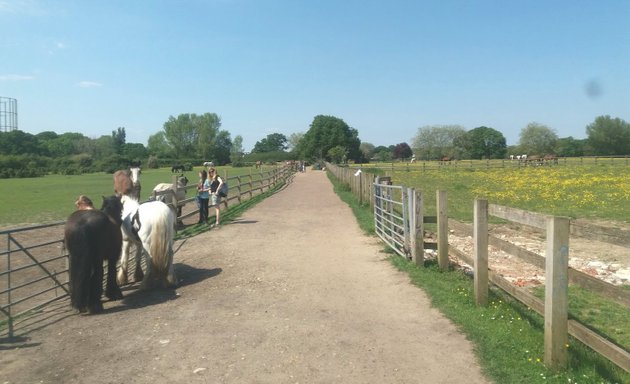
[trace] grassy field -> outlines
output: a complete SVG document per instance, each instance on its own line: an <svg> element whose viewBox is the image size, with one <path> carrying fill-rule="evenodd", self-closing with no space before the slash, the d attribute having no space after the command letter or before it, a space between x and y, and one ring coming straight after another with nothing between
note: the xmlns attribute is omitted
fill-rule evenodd
<svg viewBox="0 0 630 384"><path fill-rule="evenodd" d="M0 205L0 227L4 228L20 226L25 224L46 223L64 220L75 210L74 203L77 197L82 194L86 195L92 199L99 208L101 196L113 195L113 178L111 174L101 173L80 175L49 175L38 178L12 179L0 179L0 194L2 203ZM171 183L173 175L169 167L159 169L143 169L140 177L141 187L141 200L145 200L149 197L154 185L165 182ZM260 169L226 167L217 167L220 176L228 177L260 172ZM197 167L192 171L185 172L190 184L198 181L198 172L203 168ZM272 167L263 167L264 172Z"/></svg>
<svg viewBox="0 0 630 384"><path fill-rule="evenodd" d="M363 170L367 172L373 171L391 176L394 184L417 188L426 194L425 202L428 212L433 212L435 208L435 191L439 189L448 191L449 217L470 222L473 215L473 203L475 198L485 198L491 203L514 207L536 212L576 218L596 218L626 222L630 222L630 166L625 166L624 159L616 159L614 163L603 161L580 165L579 159L566 161L566 165L527 167L484 168L482 161L475 167L456 166L442 166L437 169L423 170L421 164L408 165L400 164L384 168L373 168L369 165L362 165Z"/></svg>
<svg viewBox="0 0 630 384"><path fill-rule="evenodd" d="M433 262L428 262L423 268L393 253L390 258L395 267L408 274L412 283L422 288L429 296L433 305L458 326L474 344L484 372L496 383L567 383L572 384L611 383L630 383L630 375L571 337L568 346L569 365L567 371L557 372L548 370L544 365L544 346L543 319L533 311L496 289L490 290L489 305L485 307L475 306L473 280L456 269L445 273ZM572 304L574 310L590 307L590 318L584 320L604 328L614 326L617 332L613 339L623 344L628 327L622 325L627 323L627 308L608 308L600 300L585 293L575 293ZM374 234L372 210L368 204L360 204L348 187L340 184L329 174L337 193L353 210L361 228L368 234ZM603 319L608 325L599 323Z"/></svg>

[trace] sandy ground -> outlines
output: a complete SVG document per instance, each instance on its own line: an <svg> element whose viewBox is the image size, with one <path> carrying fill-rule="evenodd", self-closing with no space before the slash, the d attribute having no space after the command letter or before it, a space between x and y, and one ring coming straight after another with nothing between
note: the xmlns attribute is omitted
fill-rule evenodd
<svg viewBox="0 0 630 384"><path fill-rule="evenodd" d="M472 351L473 347L453 325L431 306L424 292L408 283L408 276L395 270L386 259L377 240L362 235L350 210L334 193L324 172L298 173L286 188L252 208L236 221L192 238L177 243L175 262L180 284L176 290L139 291L133 285L124 290L123 301L105 303L105 311L102 315L85 316L74 314L65 300L49 307L46 318L12 341L0 340L0 383L360 383L487 383Z"/></svg>

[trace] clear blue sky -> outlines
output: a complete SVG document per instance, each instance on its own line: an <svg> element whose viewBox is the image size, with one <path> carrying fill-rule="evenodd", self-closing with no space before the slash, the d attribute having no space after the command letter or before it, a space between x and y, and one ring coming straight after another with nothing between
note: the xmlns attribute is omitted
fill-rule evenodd
<svg viewBox="0 0 630 384"><path fill-rule="evenodd" d="M521 129L532 121L549 126L561 137L586 138L585 127L602 114L630 121L630 0L425 1L317 0L112 0L104 1L0 0L0 96L18 99L19 129L33 134L43 131L80 132L94 139L125 126L128 142L146 144L149 136L160 131L167 118L184 113L217 113L222 119L222 129L243 137L246 151L268 134L306 132L315 115L334 115L358 130L360 139L375 145L410 144L420 127L434 125L461 125L467 130L486 125L503 133L509 145L517 143Z"/></svg>

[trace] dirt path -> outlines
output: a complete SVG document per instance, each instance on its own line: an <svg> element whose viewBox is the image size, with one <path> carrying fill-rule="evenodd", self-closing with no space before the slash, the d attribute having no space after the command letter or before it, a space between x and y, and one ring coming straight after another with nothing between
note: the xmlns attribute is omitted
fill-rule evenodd
<svg viewBox="0 0 630 384"><path fill-rule="evenodd" d="M182 282L176 290L141 292L129 287L123 301L105 303L106 313L95 316L73 315L66 300L49 310L54 322L29 331L20 343L0 343L0 383L354 383L487 383L472 353L472 347L453 325L431 306L421 290L409 284L407 276L394 270L381 252L382 247L376 240L362 235L350 210L334 193L325 172L299 173L286 188L245 213L239 220L177 244L176 270Z"/></svg>

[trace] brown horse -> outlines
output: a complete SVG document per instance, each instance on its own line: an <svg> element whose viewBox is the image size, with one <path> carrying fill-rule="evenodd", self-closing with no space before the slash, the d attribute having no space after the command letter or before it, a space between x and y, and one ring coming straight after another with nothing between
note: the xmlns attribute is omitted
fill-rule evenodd
<svg viewBox="0 0 630 384"><path fill-rule="evenodd" d="M119 196L126 195L133 197L137 200L141 199L140 198L141 185L139 180L140 168L136 167L133 167L128 170L119 170L115 172L113 176L114 184L114 190L115 194Z"/></svg>

